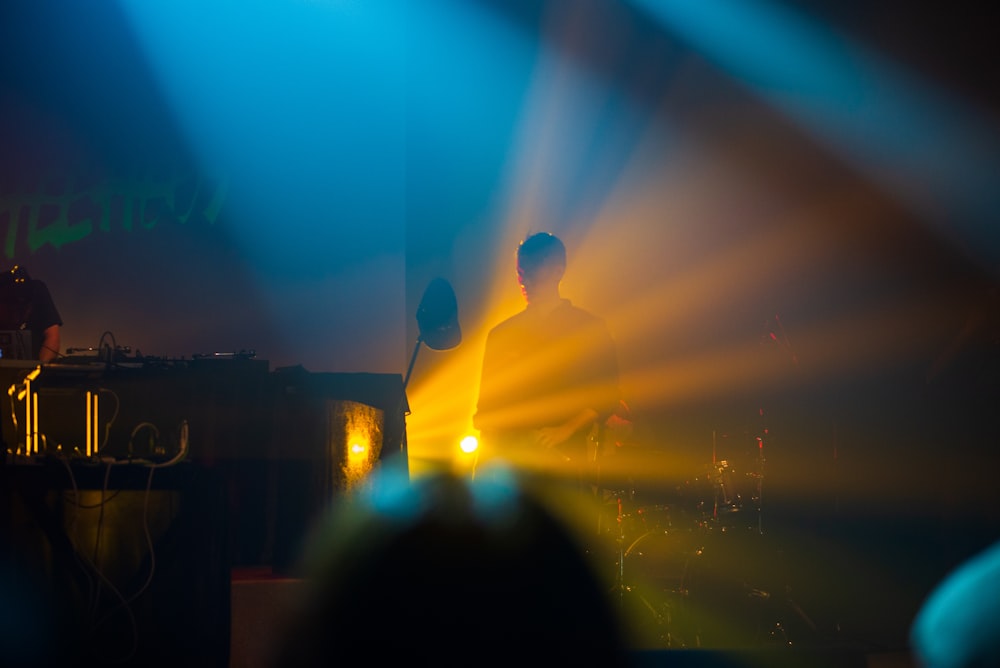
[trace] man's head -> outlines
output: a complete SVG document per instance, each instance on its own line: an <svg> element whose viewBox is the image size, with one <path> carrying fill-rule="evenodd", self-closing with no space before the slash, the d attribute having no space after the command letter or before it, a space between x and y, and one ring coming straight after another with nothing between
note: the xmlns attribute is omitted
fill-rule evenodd
<svg viewBox="0 0 1000 668"><path fill-rule="evenodd" d="M427 657L450 666L488 648L490 664L505 665L532 655L542 666L551 663L624 665L627 637L609 592L609 579L581 549L573 526L565 521L543 489L522 482L512 472L497 470L497 477L471 480L449 473L423 476L413 482L385 468L373 475L371 486L335 501L316 524L302 553L301 567L309 586L282 620L272 665L325 666L362 651L376 664L422 663ZM386 642L384 617L387 610L404 622L393 628L393 642ZM518 633L509 636L506 632L512 610L518 610Z"/></svg>
<svg viewBox="0 0 1000 668"><path fill-rule="evenodd" d="M517 250L517 274L522 293L529 303L540 298L558 297L558 287L566 268L566 249L560 239L549 233L540 232L531 235L522 241Z"/></svg>

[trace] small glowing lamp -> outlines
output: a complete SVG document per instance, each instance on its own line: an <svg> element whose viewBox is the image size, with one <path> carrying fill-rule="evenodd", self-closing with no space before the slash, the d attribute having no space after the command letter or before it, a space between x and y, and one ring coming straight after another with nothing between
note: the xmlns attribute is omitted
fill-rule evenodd
<svg viewBox="0 0 1000 668"><path fill-rule="evenodd" d="M478 439L474 436L470 435L463 438L460 443L460 448L464 453L469 454L474 453L478 448Z"/></svg>

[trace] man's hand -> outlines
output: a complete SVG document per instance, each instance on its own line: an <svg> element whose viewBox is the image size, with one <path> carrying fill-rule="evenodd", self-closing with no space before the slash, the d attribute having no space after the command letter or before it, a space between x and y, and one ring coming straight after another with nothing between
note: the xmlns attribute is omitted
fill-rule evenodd
<svg viewBox="0 0 1000 668"><path fill-rule="evenodd" d="M43 335L43 339L39 355L39 361L43 362L48 362L59 356L60 342L60 325L52 325L44 330Z"/></svg>
<svg viewBox="0 0 1000 668"><path fill-rule="evenodd" d="M572 436L575 430L569 423L563 423L558 425L550 427L544 427L536 430L536 434L537 442L544 447L548 448L552 448L562 444Z"/></svg>
<svg viewBox="0 0 1000 668"><path fill-rule="evenodd" d="M581 411L564 422L556 425L539 428L536 432L537 443L547 448L552 448L562 444L571 438L575 432L591 424L598 416L596 411L588 408Z"/></svg>

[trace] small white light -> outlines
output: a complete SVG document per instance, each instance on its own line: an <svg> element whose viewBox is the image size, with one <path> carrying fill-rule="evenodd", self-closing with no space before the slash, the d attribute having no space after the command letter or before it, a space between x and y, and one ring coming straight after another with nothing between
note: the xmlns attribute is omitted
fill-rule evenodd
<svg viewBox="0 0 1000 668"><path fill-rule="evenodd" d="M465 453L470 454L474 452L478 449L478 439L474 436L469 435L465 437L461 440L460 445L461 450Z"/></svg>

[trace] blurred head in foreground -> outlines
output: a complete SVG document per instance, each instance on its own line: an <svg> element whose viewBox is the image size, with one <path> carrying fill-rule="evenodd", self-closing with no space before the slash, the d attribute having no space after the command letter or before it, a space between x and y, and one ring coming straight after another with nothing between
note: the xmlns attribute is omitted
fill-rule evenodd
<svg viewBox="0 0 1000 668"><path fill-rule="evenodd" d="M367 657L372 661L424 659L430 661L547 662L624 665L625 647L618 617L604 582L595 573L570 530L540 500L506 477L474 482L444 474L435 474L412 482L382 476L362 495L340 499L316 529L303 563L304 597L288 620L274 665L323 665L351 656Z"/></svg>
<svg viewBox="0 0 1000 668"><path fill-rule="evenodd" d="M975 668L1000 665L1000 542L997 542L960 565L938 584L923 603L910 629L910 639L916 664L922 668Z"/></svg>

